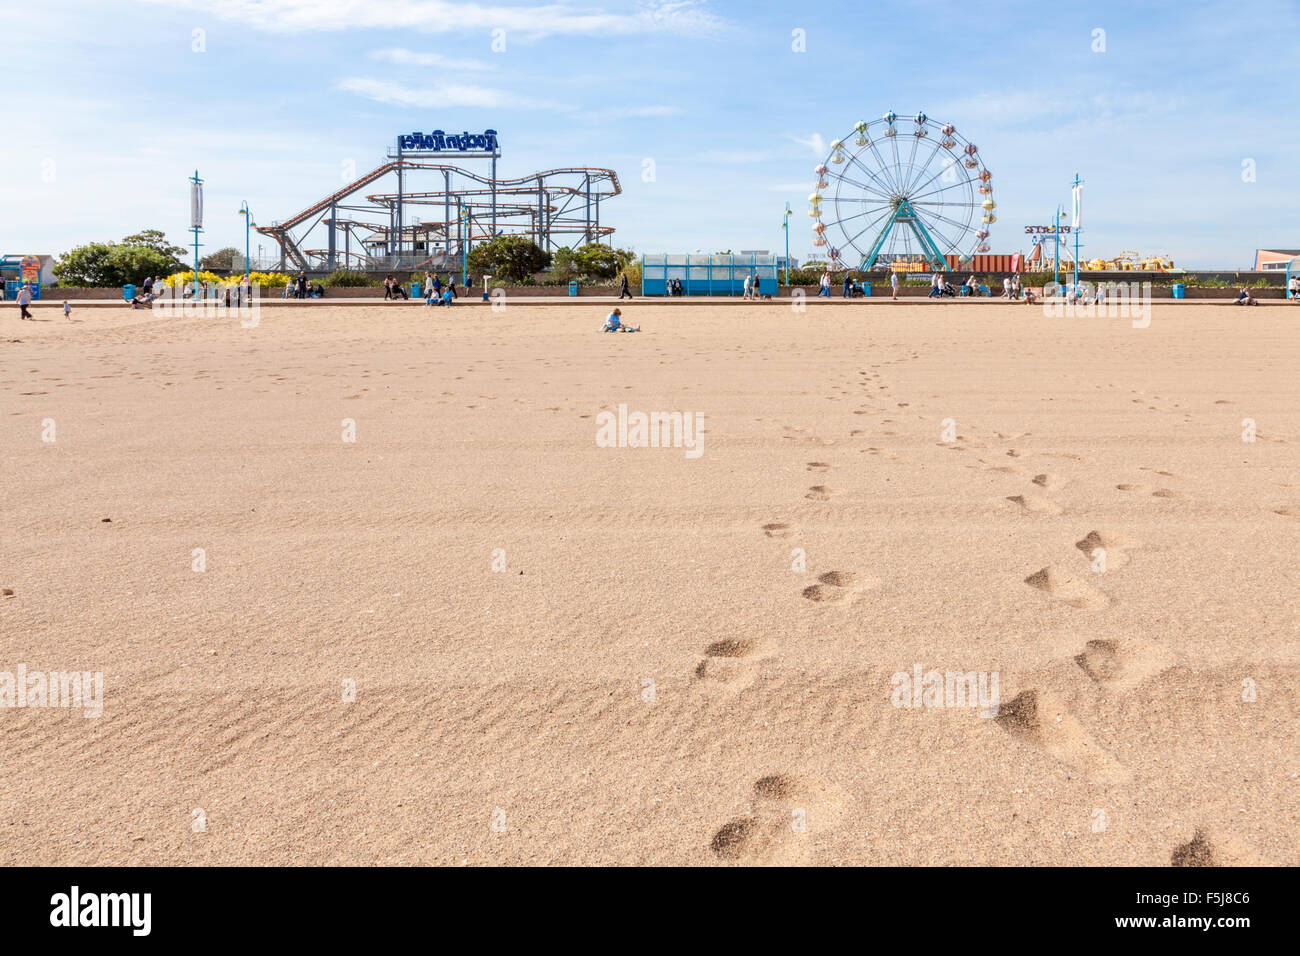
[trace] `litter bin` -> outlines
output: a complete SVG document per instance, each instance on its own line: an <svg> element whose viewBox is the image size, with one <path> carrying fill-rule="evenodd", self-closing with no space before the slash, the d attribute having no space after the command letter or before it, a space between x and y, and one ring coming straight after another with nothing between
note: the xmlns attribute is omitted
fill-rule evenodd
<svg viewBox="0 0 1300 956"><path fill-rule="evenodd" d="M872 284L868 280L861 283L862 292L864 297L871 297L872 293Z"/></svg>
<svg viewBox="0 0 1300 956"><path fill-rule="evenodd" d="M1185 288L1184 284L1180 283L1172 285L1172 297L1176 299L1185 299Z"/></svg>
<svg viewBox="0 0 1300 956"><path fill-rule="evenodd" d="M124 301L132 301L135 297L136 287L132 284L125 284L123 291Z"/></svg>
<svg viewBox="0 0 1300 956"><path fill-rule="evenodd" d="M420 295L421 283L418 281L412 281L410 285L410 295L412 299L419 299Z"/></svg>
<svg viewBox="0 0 1300 956"><path fill-rule="evenodd" d="M568 291L569 296L578 296L578 283L575 279L575 281L570 281Z"/></svg>

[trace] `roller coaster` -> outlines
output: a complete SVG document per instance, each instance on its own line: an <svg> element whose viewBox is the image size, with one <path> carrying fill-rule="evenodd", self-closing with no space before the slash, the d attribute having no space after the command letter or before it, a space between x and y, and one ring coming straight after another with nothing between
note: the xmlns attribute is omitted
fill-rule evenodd
<svg viewBox="0 0 1300 956"><path fill-rule="evenodd" d="M547 251L601 241L614 233L614 227L600 224L601 202L622 193L617 175L612 169L581 167L551 169L516 178L496 178L496 134L489 130L490 139L466 137L491 144L490 150L464 154L465 158L487 159L492 162L488 175L444 162L440 153L402 147L434 141L417 135L399 137L397 150L384 163L289 218L255 228L278 244L280 270L329 271L338 268L378 271L452 268L474 244L504 235L526 235ZM412 177L432 179L434 188L410 189Z"/></svg>

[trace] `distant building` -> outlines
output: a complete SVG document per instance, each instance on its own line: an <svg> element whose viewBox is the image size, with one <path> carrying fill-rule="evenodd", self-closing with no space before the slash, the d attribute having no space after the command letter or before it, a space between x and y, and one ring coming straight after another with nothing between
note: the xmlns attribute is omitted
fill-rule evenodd
<svg viewBox="0 0 1300 956"><path fill-rule="evenodd" d="M1289 261L1300 255L1300 249L1276 250L1257 249L1254 262L1253 269L1257 271L1285 271Z"/></svg>

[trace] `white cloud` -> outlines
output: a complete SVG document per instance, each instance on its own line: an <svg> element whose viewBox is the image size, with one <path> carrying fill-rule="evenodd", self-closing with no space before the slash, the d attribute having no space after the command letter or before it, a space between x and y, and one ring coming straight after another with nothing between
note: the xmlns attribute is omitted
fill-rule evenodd
<svg viewBox="0 0 1300 956"><path fill-rule="evenodd" d="M414 51L402 48L387 48L372 51L369 55L371 59L401 65L428 67L440 67L451 70L489 70L494 68L492 64L482 60L449 58L438 53Z"/></svg>
<svg viewBox="0 0 1300 956"><path fill-rule="evenodd" d="M724 164L745 164L765 162L772 160L772 153L766 150L724 150L712 149L702 152L699 157L700 161L705 162Z"/></svg>
<svg viewBox="0 0 1300 956"><path fill-rule="evenodd" d="M963 132L963 122L974 129L987 129L994 124L1032 122L1047 117L1076 112L1079 104L1045 91L1021 89L1001 92L985 92L936 104L931 116L941 122L952 122L959 133Z"/></svg>
<svg viewBox="0 0 1300 956"><path fill-rule="evenodd" d="M789 138L795 142L810 148L812 152L820 158L825 158L827 151L826 144L822 136L818 133L813 133L809 138L802 138L792 135Z"/></svg>
<svg viewBox="0 0 1300 956"><path fill-rule="evenodd" d="M581 111L581 118L591 121L606 122L623 118L652 118L678 115L683 111L678 107L666 105L646 105L638 107L615 107L591 111L587 110ZM578 108L573 106L557 107L557 108L577 113Z"/></svg>
<svg viewBox="0 0 1300 956"><path fill-rule="evenodd" d="M507 91L465 84L441 84L424 87L414 87L388 81L365 77L352 77L340 80L335 87L341 91L353 93L378 102L396 106L421 108L478 107L529 109L550 108L550 104L521 97Z"/></svg>
<svg viewBox="0 0 1300 956"><path fill-rule="evenodd" d="M452 83L423 86L412 86L371 77L349 77L336 82L336 89L361 96L376 102L400 107L421 108L471 107L543 110L580 114L583 119L604 122L626 117L649 118L675 115L681 111L677 106L652 105L581 112L577 106L519 96L510 91L475 85Z"/></svg>
<svg viewBox="0 0 1300 956"><path fill-rule="evenodd" d="M644 0L634 13L609 12L596 8L559 3L518 6L487 5L446 0L140 0L157 5L196 10L272 32L293 33L366 29L415 30L427 33L488 32L498 28L530 38L558 35L610 36L665 32L696 35L720 31L726 23L707 9L707 0Z"/></svg>

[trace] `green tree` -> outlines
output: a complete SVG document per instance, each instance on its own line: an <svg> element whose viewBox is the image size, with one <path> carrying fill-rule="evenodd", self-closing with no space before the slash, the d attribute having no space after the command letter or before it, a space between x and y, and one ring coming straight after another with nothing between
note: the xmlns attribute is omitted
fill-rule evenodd
<svg viewBox="0 0 1300 956"><path fill-rule="evenodd" d="M580 263L574 250L567 248L562 248L553 253L551 268L551 278L555 283L564 284L575 279L581 279L583 276Z"/></svg>
<svg viewBox="0 0 1300 956"><path fill-rule="evenodd" d="M506 281L523 282L551 264L552 256L527 237L516 235L498 236L471 249L467 259L468 267L471 272L488 275Z"/></svg>
<svg viewBox="0 0 1300 956"><path fill-rule="evenodd" d="M181 267L183 263L182 257L192 250L171 244L161 230L151 229L144 229L138 233L122 238L121 245L146 247L168 256L176 262L177 267Z"/></svg>
<svg viewBox="0 0 1300 956"><path fill-rule="evenodd" d="M201 258L199 263L200 269L215 272L233 272L238 268L241 272L243 268L243 252L233 247L226 247Z"/></svg>
<svg viewBox="0 0 1300 956"><path fill-rule="evenodd" d="M92 242L72 249L59 258L52 269L60 284L71 286L102 287L109 286L109 260L114 247L109 244Z"/></svg>
<svg viewBox="0 0 1300 956"><path fill-rule="evenodd" d="M129 284L141 284L147 276L168 275L175 271L176 264L173 256L146 246L103 243L90 243L74 248L59 258L54 267L54 272L60 283L68 286L114 287Z"/></svg>
<svg viewBox="0 0 1300 956"><path fill-rule="evenodd" d="M584 278L588 280L612 280L636 257L632 251L619 249L596 243L590 243L575 250L575 256L578 267Z"/></svg>

